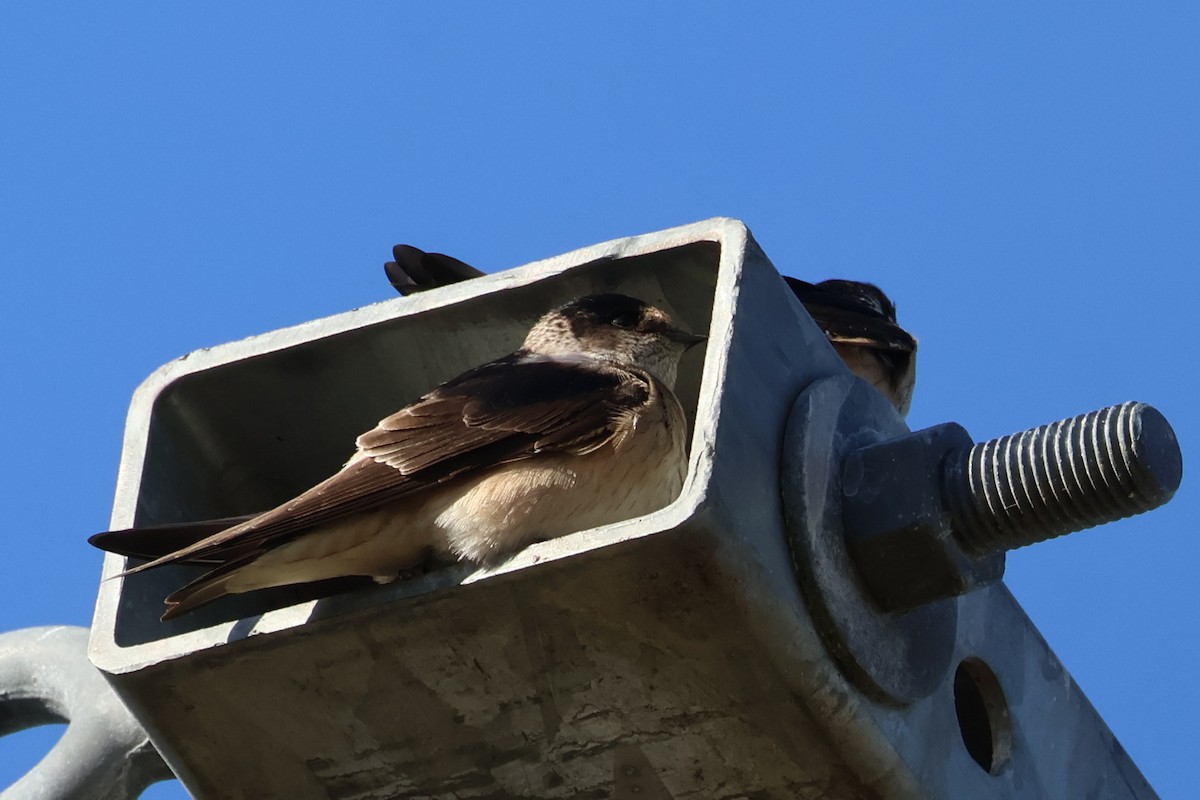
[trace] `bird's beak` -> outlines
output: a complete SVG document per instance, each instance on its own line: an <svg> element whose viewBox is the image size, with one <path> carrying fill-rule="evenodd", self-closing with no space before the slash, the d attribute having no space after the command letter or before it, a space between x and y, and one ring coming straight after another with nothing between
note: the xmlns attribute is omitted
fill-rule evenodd
<svg viewBox="0 0 1200 800"><path fill-rule="evenodd" d="M678 329L673 329L666 334L669 339L684 345L686 349L706 341L708 337L706 335L694 334Z"/></svg>

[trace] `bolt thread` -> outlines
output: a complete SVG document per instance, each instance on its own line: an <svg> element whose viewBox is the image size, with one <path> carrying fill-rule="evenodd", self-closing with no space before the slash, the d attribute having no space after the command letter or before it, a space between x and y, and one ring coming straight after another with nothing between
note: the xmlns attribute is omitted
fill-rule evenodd
<svg viewBox="0 0 1200 800"><path fill-rule="evenodd" d="M982 443L948 457L942 476L942 493L955 536L966 551L975 556L1005 551L1150 510L1167 502L1178 487L1182 474L1182 458L1175 435L1166 419L1154 408L1144 403L1128 402Z"/></svg>

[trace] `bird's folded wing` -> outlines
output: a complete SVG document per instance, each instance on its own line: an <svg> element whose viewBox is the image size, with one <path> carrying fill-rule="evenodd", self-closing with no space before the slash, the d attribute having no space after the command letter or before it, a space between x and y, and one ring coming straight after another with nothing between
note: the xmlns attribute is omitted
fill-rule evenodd
<svg viewBox="0 0 1200 800"><path fill-rule="evenodd" d="M385 420L358 439L359 453L338 473L281 506L171 553L129 571L134 572L167 563L219 563L242 557L349 514L365 511L447 481L545 452L587 453L624 434L622 426L651 395L651 378L643 373L620 369L589 360L556 359L519 353L466 372ZM142 542L149 540L149 529L100 533L88 541L102 548L122 553L121 540L136 534Z"/></svg>
<svg viewBox="0 0 1200 800"><path fill-rule="evenodd" d="M379 423L376 428L358 438L361 455L395 468L403 476L443 479L467 469L486 467L543 452L564 451L581 454L594 450L618 435L618 420L647 401L650 395L650 378L639 372L615 368L590 359L551 358L526 354L516 354L468 372Z"/></svg>
<svg viewBox="0 0 1200 800"><path fill-rule="evenodd" d="M153 559L190 546L199 541L252 519L258 515L250 514L239 516L191 522L170 523L102 533L92 536L88 541L102 549L135 558ZM214 563L213 559L198 559L192 559L191 563Z"/></svg>
<svg viewBox="0 0 1200 800"><path fill-rule="evenodd" d="M402 295L406 295L458 282L483 275L484 273L457 259L440 253L429 253L409 245L398 244L393 249L394 261L385 263L385 271L391 283Z"/></svg>

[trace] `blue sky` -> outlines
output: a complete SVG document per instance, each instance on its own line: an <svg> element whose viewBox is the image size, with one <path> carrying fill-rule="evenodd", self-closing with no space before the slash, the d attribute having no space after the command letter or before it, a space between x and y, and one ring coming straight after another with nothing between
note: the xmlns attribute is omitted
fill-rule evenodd
<svg viewBox="0 0 1200 800"><path fill-rule="evenodd" d="M910 425L958 421L980 440L1132 398L1156 404L1174 424L1185 451L1185 482L1174 502L1155 513L1010 555L1006 582L1139 766L1164 798L1190 796L1194 756L1200 544L1192 534L1200 493L1186 470L1200 454L1194 347L1200 276L1200 7L1193 4L777 4L751 12L728 3L596 4L124 4L118 9L78 3L0 5L0 419L4 562L0 562L0 629L90 622L101 558L83 539L107 524L129 395L156 366L192 350L391 298L381 267L396 241L450 253L488 270L508 268L596 242L721 215L744 219L780 271L806 278L852 277L882 284L921 343L921 370ZM49 734L32 732L0 741L0 786L34 763ZM152 797L180 797L178 786L163 785Z"/></svg>

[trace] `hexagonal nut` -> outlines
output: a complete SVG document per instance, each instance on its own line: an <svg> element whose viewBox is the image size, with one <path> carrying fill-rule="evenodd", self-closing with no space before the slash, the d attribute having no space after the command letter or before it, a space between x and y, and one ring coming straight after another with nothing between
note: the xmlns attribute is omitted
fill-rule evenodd
<svg viewBox="0 0 1200 800"><path fill-rule="evenodd" d="M973 443L965 428L949 422L854 451L846 456L842 465L842 518L848 550L869 590L883 608L890 611L910 609L926 603L963 594L997 581L1004 572L1004 554L973 557L967 554L956 539L941 495L942 469L948 454L970 448Z"/></svg>

